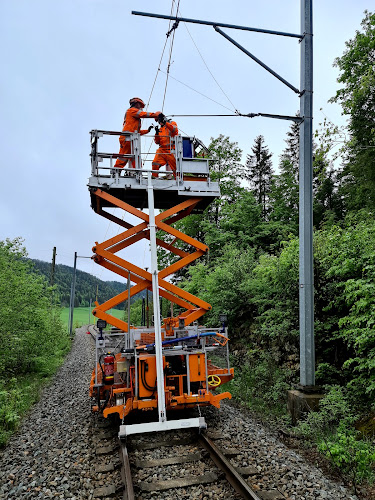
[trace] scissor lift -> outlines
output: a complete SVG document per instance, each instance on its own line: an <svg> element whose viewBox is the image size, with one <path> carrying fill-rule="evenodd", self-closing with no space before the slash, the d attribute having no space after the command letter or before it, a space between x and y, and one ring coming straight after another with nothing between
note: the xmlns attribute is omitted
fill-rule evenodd
<svg viewBox="0 0 375 500"><path fill-rule="evenodd" d="M215 394L214 389L234 376L229 364L227 329L207 329L198 326L198 319L212 308L208 303L172 284L167 278L209 251L207 246L174 228L172 224L192 213L203 210L220 195L219 184L210 180L208 158L195 158L192 152L193 139L175 136L176 178L153 178L151 169L143 168L139 133L92 130L91 135L91 158L92 170L88 185L93 209L97 213L124 228L123 232L101 243L96 242L93 248L95 262L132 282L133 286L102 304L96 303L93 315L116 327L120 333L111 334L100 331L96 341L97 360L89 392L98 401L93 410L102 411L105 417L116 412L123 420L133 410L158 408L159 421L145 424L121 425L120 437L135 433L191 427L205 427L204 418L167 420L166 410L213 404L219 408L221 399L231 397L230 393ZM107 311L145 290L152 290L153 296L154 328L132 327L127 321L116 318ZM151 267L150 272L116 255L122 250L144 239L149 240L151 251ZM132 154L124 155L98 152L98 139L106 135L123 135L132 145ZM179 257L177 261L159 272L157 263L157 245ZM101 361L108 348L112 349L114 360L114 379L108 384ZM179 313L176 317L160 318L159 295L176 305ZM214 366L208 358L208 353L218 348L225 351L225 367ZM118 208L140 220L135 226L104 209L109 207ZM134 161L135 168L114 168L114 161L118 158ZM166 240L156 237L156 230L163 231L167 236ZM183 249L176 244L177 240L184 243ZM155 216L155 208L164 210ZM186 249L187 245L193 249L189 253Z"/></svg>

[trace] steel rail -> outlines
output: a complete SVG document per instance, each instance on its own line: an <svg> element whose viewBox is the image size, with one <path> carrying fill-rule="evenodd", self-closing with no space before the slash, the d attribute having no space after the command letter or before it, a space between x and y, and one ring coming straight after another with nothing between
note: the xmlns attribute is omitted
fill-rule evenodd
<svg viewBox="0 0 375 500"><path fill-rule="evenodd" d="M240 474L235 469L220 450L216 446L205 434L200 434L198 440L201 445L209 452L211 458L214 462L225 474L226 478L238 494L239 493L244 499L257 500L262 500L251 488Z"/></svg>
<svg viewBox="0 0 375 500"><path fill-rule="evenodd" d="M133 482L130 464L129 457L125 441L120 441L120 451L121 459L123 466L121 470L121 473L124 485L123 500L135 500Z"/></svg>

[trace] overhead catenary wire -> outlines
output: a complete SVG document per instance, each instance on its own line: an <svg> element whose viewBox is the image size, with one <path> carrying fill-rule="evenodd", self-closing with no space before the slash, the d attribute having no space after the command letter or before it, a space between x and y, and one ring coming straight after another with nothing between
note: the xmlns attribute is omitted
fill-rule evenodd
<svg viewBox="0 0 375 500"><path fill-rule="evenodd" d="M166 40L162 52L158 67L153 84L147 104L146 108L147 110L155 87L159 72L166 74L166 80L163 99L162 110L164 113L164 107L169 77L209 100L230 111L232 111L232 109L220 103L174 77L170 73L171 59L175 32L179 24L178 17L180 2L180 0L178 2L176 10L175 21L171 27L172 20L170 20L168 30L166 34ZM217 85L232 107L236 114L230 116L235 116L239 113L238 111L228 96L220 85L205 61L187 26L185 25L187 31L194 45L206 68ZM161 69L161 66L168 39L173 32L169 56L169 59L166 72ZM173 8L176 1L172 0L171 13L172 17ZM187 115L172 115L175 116L189 116ZM147 155L150 152L151 144L150 145ZM224 115L211 115L214 116L226 116Z"/></svg>
<svg viewBox="0 0 375 500"><path fill-rule="evenodd" d="M167 74L164 92L162 107L162 112L164 109L164 107L166 95L168 84L169 71L170 69L171 61L173 49L174 40L176 29L178 25L177 19L179 8L180 0L178 0L178 2L176 10L176 21L173 28L168 31L166 35L168 40L168 38L173 30L171 43L170 47L169 58L167 68ZM174 0L172 0L172 8L173 10L173 6Z"/></svg>
<svg viewBox="0 0 375 500"><path fill-rule="evenodd" d="M168 40L168 33L170 32L170 28L168 32L167 34L165 42L160 59L158 67L150 94L148 100L146 107L146 111L148 108L154 89L159 73L160 69L163 59ZM172 0L171 13L172 16L174 0ZM170 27L172 22L171 20L169 23L169 29Z"/></svg>
<svg viewBox="0 0 375 500"><path fill-rule="evenodd" d="M177 28L178 24L174 23L171 29L172 20L169 21L168 31L166 34L166 38L160 59L158 67L150 94L148 100L146 107L147 111L149 106L159 73L161 70L161 66L163 59L165 50L167 45L168 39L172 31L173 31ZM151 142L145 159L142 164L146 161L151 149L152 144ZM175 0L172 0L171 11L170 15L172 15L174 6ZM166 94L167 84L167 80L166 82L164 94L164 99ZM176 13L177 18L180 0L179 0ZM164 100L163 99L163 104L162 111L164 106ZM170 56L171 58L171 51ZM168 81L168 76L167 79Z"/></svg>

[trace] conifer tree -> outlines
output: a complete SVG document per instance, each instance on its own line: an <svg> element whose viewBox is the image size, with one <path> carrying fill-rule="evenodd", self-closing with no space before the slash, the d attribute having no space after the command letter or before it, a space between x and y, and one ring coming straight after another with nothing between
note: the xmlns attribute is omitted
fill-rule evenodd
<svg viewBox="0 0 375 500"><path fill-rule="evenodd" d="M283 152L281 156L281 162L280 167L286 159L290 165L288 169L293 176L296 183L298 184L299 160L299 128L300 126L298 122L293 121L288 132L287 131L286 147ZM295 116L299 116L298 112Z"/></svg>
<svg viewBox="0 0 375 500"><path fill-rule="evenodd" d="M272 219L282 222L285 226L285 231L297 235L298 231L299 181L299 124L293 121L288 132L287 131L286 147L280 156L279 168L280 174L276 175L275 174L271 197L272 201Z"/></svg>
<svg viewBox="0 0 375 500"><path fill-rule="evenodd" d="M272 156L264 142L264 137L260 134L255 140L252 149L252 154L247 155L247 158L245 170L243 178L249 182L252 191L258 204L262 206L262 214L265 219L267 215L269 206L269 195L271 190L274 170L273 171L271 158Z"/></svg>

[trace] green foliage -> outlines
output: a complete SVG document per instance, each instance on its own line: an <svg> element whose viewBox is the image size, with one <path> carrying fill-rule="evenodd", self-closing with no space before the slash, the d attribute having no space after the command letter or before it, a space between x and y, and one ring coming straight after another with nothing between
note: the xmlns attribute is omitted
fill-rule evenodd
<svg viewBox="0 0 375 500"><path fill-rule="evenodd" d="M236 248L246 249L250 246L257 247L257 240L261 231L262 218L261 217L261 208L256 202L253 194L247 191L243 190L242 195L236 203L223 205L220 215L220 219L216 224L208 220L202 221L201 226L203 228L205 236L205 243L209 246L210 252L209 256L211 264L215 264L216 259L223 255L226 245L231 245L235 244Z"/></svg>
<svg viewBox="0 0 375 500"><path fill-rule="evenodd" d="M326 224L331 220L343 218L343 210L341 198L338 192L337 183L337 174L333 166L333 162L336 156L332 154L332 150L335 146L335 141L339 132L338 128L325 118L320 130L316 132L315 137L317 141L314 148L313 165L313 195L314 199L313 210L313 216L314 226L318 228L324 223Z"/></svg>
<svg viewBox="0 0 375 500"><path fill-rule="evenodd" d="M256 349L248 350L246 363L239 366L234 355L231 359L235 366L235 377L229 383L225 385L225 390L230 391L235 398L243 403L249 408L265 416L281 417L285 415L285 410L287 390L290 386L291 371L280 367L277 360L274 356L276 352L269 352Z"/></svg>
<svg viewBox="0 0 375 500"><path fill-rule="evenodd" d="M207 268L202 263L192 267L189 272L190 278L183 283L184 288L189 292L209 302L212 306L212 311L205 316L207 323L219 325L218 317L220 313L228 313L229 326L241 325L245 322L249 324L251 320L251 312L249 315L248 303L249 299L248 294L246 289L247 283L246 279L251 276L252 270L255 264L254 255L254 250L250 248L246 250L239 248L234 244L228 244L223 251L223 256L217 259L215 267Z"/></svg>
<svg viewBox="0 0 375 500"><path fill-rule="evenodd" d="M218 202L227 201L233 201L237 194L240 186L241 159L242 151L236 142L230 142L229 137L219 135L216 139L212 138L209 147L209 157L211 158L210 167L210 172L211 180L219 183L222 196L222 199Z"/></svg>
<svg viewBox="0 0 375 500"><path fill-rule="evenodd" d="M0 447L4 446L11 435L18 427L22 419L32 404L36 402L39 397L40 392L45 383L45 379L41 379L39 374L29 374L22 376L13 377L6 381L0 379Z"/></svg>
<svg viewBox="0 0 375 500"><path fill-rule="evenodd" d="M325 328L320 330L321 337L318 346L329 359L336 359L336 368L341 370L341 380L357 388L362 385L363 389L356 393L358 401L365 394L372 398L375 394L375 327L374 323L375 303L374 285L375 279L375 223L371 214L360 212L356 217L348 216L344 227L334 226L327 230L317 233L315 240L315 260L317 276L317 299L320 306L317 310L318 317Z"/></svg>
<svg viewBox="0 0 375 500"><path fill-rule="evenodd" d="M12 241L0 242L0 301L2 305L0 312L0 377L11 374L26 373L37 369L35 361L38 356L52 354L61 346L69 347L65 332L63 333L58 310L54 305L55 301L53 290L49 288L45 279L41 276L32 271L31 263L25 259L26 253L19 238Z"/></svg>
<svg viewBox="0 0 375 500"><path fill-rule="evenodd" d="M283 239L287 238L289 234L298 235L298 210L299 196L298 175L298 163L296 168L289 158L284 157L279 166L280 174L275 176L270 195L272 210L270 214L270 220L277 222L281 225Z"/></svg>
<svg viewBox="0 0 375 500"><path fill-rule="evenodd" d="M324 454L354 485L364 480L371 480L375 478L374 472L375 460L375 447L371 441L362 438L354 426L357 417L347 393L343 387L337 386L326 387L326 396L320 402L319 411L308 413L305 420L298 425L296 431L314 442L320 452Z"/></svg>
<svg viewBox="0 0 375 500"><path fill-rule="evenodd" d="M53 288L48 287L47 281L40 275L33 271L31 262L25 258L27 255L21 239L0 241L0 302L2 306L0 310L0 403L0 442L4 442L11 431L15 429L24 410L24 402L34 400L35 392L31 391L31 399L25 396L21 381L35 376L42 383L43 379L53 374L63 359L70 346L70 342L66 332L62 326L59 309L56 305L56 298Z"/></svg>
<svg viewBox="0 0 375 500"><path fill-rule="evenodd" d="M336 93L331 101L340 103L344 114L348 115L349 119L348 127L350 135L350 141L344 145L343 151L346 156L344 166L341 174L342 182L341 193L348 208L356 210L365 207L373 209L375 205L375 172L373 166L375 162L375 59L375 13L365 12L365 16L361 24L362 30L356 32L355 37L346 43L346 49L342 56L335 59L335 64L340 70L338 81L343 85Z"/></svg>
<svg viewBox="0 0 375 500"><path fill-rule="evenodd" d="M269 209L269 197L271 190L273 174L272 162L271 160L272 154L265 145L263 136L259 135L255 140L252 149L252 154L247 155L246 165L244 171L244 179L248 181L253 194L258 203L262 208L263 217L266 217Z"/></svg>

